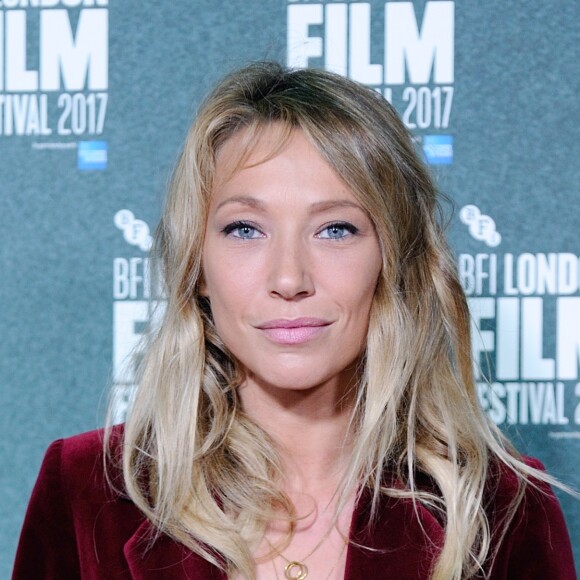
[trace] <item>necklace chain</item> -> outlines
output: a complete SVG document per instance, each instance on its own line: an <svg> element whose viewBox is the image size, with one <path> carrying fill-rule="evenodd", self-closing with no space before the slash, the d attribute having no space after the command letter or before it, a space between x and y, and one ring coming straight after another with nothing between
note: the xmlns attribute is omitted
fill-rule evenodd
<svg viewBox="0 0 580 580"><path fill-rule="evenodd" d="M336 523L330 527L323 535L319 541L315 545L301 560L289 560L284 554L274 547L268 538L264 538L272 551L286 562L284 569L284 578L287 580L306 580L309 573L308 567L305 562L309 558L320 548L329 537L332 531L335 527L342 540L342 546L339 554L324 580L329 580L341 559L346 547L348 540L340 531ZM275 565L275 556L271 561L276 576L276 580L280 580L277 569Z"/></svg>
<svg viewBox="0 0 580 580"><path fill-rule="evenodd" d="M276 551L276 553L284 559L287 563L284 569L284 577L288 580L305 580L309 573L308 568L304 561L308 558L313 555L316 551L324 542L328 535L328 532L307 555L303 559L303 561L293 560L289 560L283 553ZM328 574L324 580L329 580L340 560L346 547L346 541L344 541L342 547L338 556ZM272 559L272 564L276 575L276 579L279 580L278 571ZM268 539L267 541L272 549L274 549Z"/></svg>

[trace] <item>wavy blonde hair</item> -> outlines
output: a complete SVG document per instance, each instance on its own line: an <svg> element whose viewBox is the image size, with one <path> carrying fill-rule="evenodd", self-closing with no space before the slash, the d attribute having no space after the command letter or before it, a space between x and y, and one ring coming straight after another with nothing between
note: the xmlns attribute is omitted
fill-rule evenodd
<svg viewBox="0 0 580 580"><path fill-rule="evenodd" d="M264 63L249 66L225 78L206 100L190 130L177 164L157 236L157 250L161 259L167 302L161 326L152 336L139 376L139 387L125 427L123 461L125 487L132 500L157 527L223 569L255 578L254 551L269 521L285 509L290 521L295 515L290 501L276 484L282 469L273 441L243 413L236 389L243 379L214 328L207 302L200 295L201 253L217 152L227 139L244 128L248 152L263 128L275 123L289 131L300 129L352 191L373 221L382 247L382 269L371 311L367 343L351 423L354 451L338 492L340 500L365 487L373 489L373 515L382 494L408 497L438 513L445 525L445 542L431 574L435 580L468 578L488 568L493 555L491 547L514 514L529 476L553 482L550 478L527 466L480 409L472 369L468 308L444 236L435 189L409 135L393 108L376 92L337 75L319 70L288 70L276 64ZM522 482L501 531L491 530L484 509L484 489L493 461L508 467ZM417 489L416 475L422 471L436 483L436 493ZM385 471L394 472L402 486L385 487Z"/></svg>

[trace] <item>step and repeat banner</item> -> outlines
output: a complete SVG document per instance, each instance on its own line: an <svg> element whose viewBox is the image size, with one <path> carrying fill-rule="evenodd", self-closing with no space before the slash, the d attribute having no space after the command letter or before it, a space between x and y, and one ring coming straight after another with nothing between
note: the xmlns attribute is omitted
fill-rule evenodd
<svg viewBox="0 0 580 580"><path fill-rule="evenodd" d="M45 449L53 439L102 426L108 393L113 390L116 420L122 420L134 386L134 372L127 358L149 322L152 296L148 257L169 174L198 103L222 74L256 59L275 59L298 67L317 67L336 71L376 89L397 108L455 210L450 214L449 235L473 315L474 357L481 405L523 452L539 457L552 473L580 488L580 244L577 233L580 169L578 45L579 4L549 0L472 3L445 1L174 0L168 3L131 0L0 0L0 328L1 458L0 577L8 577L25 507ZM580 561L580 504L560 495L577 553Z"/></svg>

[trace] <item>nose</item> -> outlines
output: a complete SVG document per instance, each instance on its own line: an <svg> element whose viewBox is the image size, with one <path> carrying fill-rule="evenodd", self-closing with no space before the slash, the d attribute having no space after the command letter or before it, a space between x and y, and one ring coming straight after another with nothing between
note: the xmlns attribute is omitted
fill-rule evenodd
<svg viewBox="0 0 580 580"><path fill-rule="evenodd" d="M314 293L314 283L311 270L311 262L307 248L297 241L285 237L272 245L270 256L270 269L268 283L268 291L271 296L281 298L285 300L298 300L310 296Z"/></svg>

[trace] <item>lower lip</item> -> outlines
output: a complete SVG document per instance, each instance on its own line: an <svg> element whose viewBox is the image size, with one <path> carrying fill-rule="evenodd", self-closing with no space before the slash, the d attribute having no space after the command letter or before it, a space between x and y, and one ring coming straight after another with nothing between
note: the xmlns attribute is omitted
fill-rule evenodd
<svg viewBox="0 0 580 580"><path fill-rule="evenodd" d="M282 328L282 327L262 329L262 332L273 342L286 345L296 345L305 343L317 337L326 327L326 325L322 326L310 326L290 328Z"/></svg>

